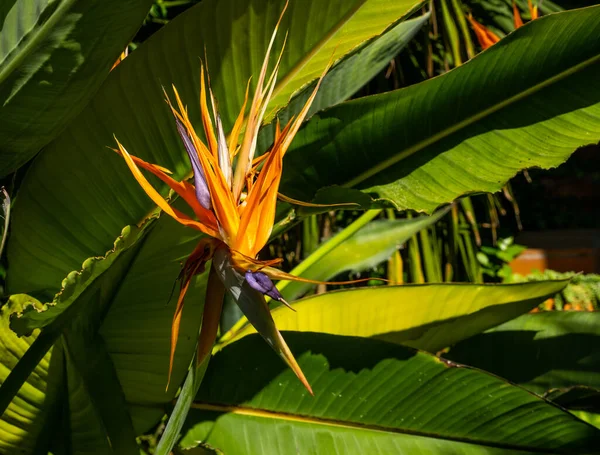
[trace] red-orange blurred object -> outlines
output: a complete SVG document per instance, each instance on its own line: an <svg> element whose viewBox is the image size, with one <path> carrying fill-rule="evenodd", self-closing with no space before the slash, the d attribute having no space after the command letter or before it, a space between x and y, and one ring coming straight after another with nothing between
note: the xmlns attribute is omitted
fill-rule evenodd
<svg viewBox="0 0 600 455"><path fill-rule="evenodd" d="M485 50L500 40L498 36L486 27L481 24L474 19L470 13L467 17L475 33L480 46ZM513 15L515 30L524 24L515 1L513 0ZM530 13L531 20L537 19L539 16L537 5L532 4L531 0L528 0L528 6Z"/></svg>
<svg viewBox="0 0 600 455"><path fill-rule="evenodd" d="M547 269L563 272L569 272L600 273L600 230L581 230L565 230L534 232L524 232L518 235L514 242L531 247L522 253L509 264L514 272L525 276L535 270L542 272Z"/></svg>

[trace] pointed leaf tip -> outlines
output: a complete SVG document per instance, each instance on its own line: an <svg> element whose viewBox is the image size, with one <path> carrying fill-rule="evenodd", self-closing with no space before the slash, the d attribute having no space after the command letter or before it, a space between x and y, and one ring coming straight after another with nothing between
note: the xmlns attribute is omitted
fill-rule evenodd
<svg viewBox="0 0 600 455"><path fill-rule="evenodd" d="M282 336L276 327L268 306L261 292L253 288L245 277L234 269L229 249L221 248L216 250L213 260L217 274L246 317L258 332L293 371L309 392L314 395L311 387L297 362Z"/></svg>

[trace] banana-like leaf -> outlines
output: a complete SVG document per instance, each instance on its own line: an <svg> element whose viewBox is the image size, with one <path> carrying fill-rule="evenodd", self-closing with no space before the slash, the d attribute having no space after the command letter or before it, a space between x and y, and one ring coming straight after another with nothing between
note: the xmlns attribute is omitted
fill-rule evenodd
<svg viewBox="0 0 600 455"><path fill-rule="evenodd" d="M400 51L414 36L429 19L431 13L426 13L419 17L401 22L386 32L347 55L329 71L321 83L318 93L307 115L308 118L321 109L332 106L346 100L362 87L368 81L379 73ZM290 103L277 113L277 117L283 125L303 107L311 94L317 81L313 81L302 89L291 99ZM261 129L258 148L265 151L271 144L274 136L275 121Z"/></svg>
<svg viewBox="0 0 600 455"><path fill-rule="evenodd" d="M465 454L593 453L600 443L600 431L558 407L520 388L484 372L445 362L434 356L397 345L369 339L288 332L285 336L309 379L314 385L315 396L311 397L283 365L273 361L275 357L257 336L248 337L233 344L213 357L188 421L188 429L182 440L182 446L194 446L201 440L229 455L244 455L280 453L375 454Z"/></svg>
<svg viewBox="0 0 600 455"><path fill-rule="evenodd" d="M0 177L10 173L30 159L45 145L57 136L61 131L86 105L106 77L117 58L127 45L142 22L151 4L152 0L136 0L125 2L118 0L13 0L4 2L0 8L0 123Z"/></svg>
<svg viewBox="0 0 600 455"><path fill-rule="evenodd" d="M0 454L31 453L36 446L36 441L45 426L48 409L47 395L46 393L51 353L47 353L40 362L33 366L33 370L22 387L17 387L17 394L1 416L0 423ZM19 337L9 329L9 316L12 311L20 311L24 304L34 299L25 295L13 295L9 300L0 310L0 384L4 383L11 372L37 337L39 330L27 337Z"/></svg>
<svg viewBox="0 0 600 455"><path fill-rule="evenodd" d="M294 313L283 306L273 310L273 317L279 330L292 330L378 338L434 352L526 313L564 288L568 282L567 280L498 285L462 284L441 284L386 286L336 291L306 298L293 303ZM253 332L252 326L246 326L233 339L238 339ZM481 356L488 356L487 351L481 349Z"/></svg>
<svg viewBox="0 0 600 455"><path fill-rule="evenodd" d="M292 274L314 280L326 281L345 271L361 271L373 267L386 260L404 243L415 233L439 220L448 211L441 211L435 216L396 220L381 220L375 221L363 227L357 232L341 242L336 241L337 237L342 236L343 232L338 234L327 242L322 245L305 260ZM309 283L291 281L282 283L278 286L284 298L290 301L295 300L314 286ZM335 244L332 249L329 244Z"/></svg>
<svg viewBox="0 0 600 455"><path fill-rule="evenodd" d="M22 322L22 330L31 330L37 325L44 326L42 334L51 329L61 335L59 329L68 329L67 341L76 333L91 337L88 348L81 347L76 341L70 341L65 369L68 378L63 381L69 392L72 413L67 415L70 428L71 444L93 453L105 453L107 438L127 444L127 416L121 414L122 424L114 417L107 419L107 406L114 407L118 400L117 392L112 393L111 400L103 398L107 390L120 384L136 435L149 429L159 421L169 408L187 370L195 348L206 285L203 275L197 278L188 291L176 353L171 385L166 392L169 357L169 346L171 323L175 306L170 296L177 291L176 281L182 262L192 251L197 241L197 236L168 217L158 219L143 240L123 250L104 272L95 276L89 272L103 267L102 260L96 258L93 267L84 268L77 279L65 280L66 287L61 295L73 297L41 312L25 312L20 308L12 309L23 314L22 319L13 319L13 323ZM113 363L118 383L114 379L107 366ZM64 422L58 422L58 432L66 432ZM90 353L101 345L100 355ZM91 366L82 361L88 355ZM44 307L39 303L36 308L41 311ZM96 366L101 371L94 376ZM52 322L45 323L44 315ZM19 437L30 437L20 432ZM32 444L36 441L32 432Z"/></svg>
<svg viewBox="0 0 600 455"><path fill-rule="evenodd" d="M41 153L29 170L20 188L19 199L13 213L13 234L9 240L8 253L11 269L7 284L12 293L25 288L30 293L56 289L61 279L70 271L78 268L83 260L107 250L123 226L139 223L154 206L133 178L121 159L106 147L114 145L114 134L132 154L169 168L177 179L190 175L190 166L170 112L164 101L163 86L169 90L174 83L188 107L191 120L200 126L199 93L200 58L206 57L212 87L226 131L230 129L242 105L248 81L253 74L251 85L255 83L273 29L286 0L205 0L176 18L136 50L113 71L89 105L66 130ZM420 0L332 0L325 3L320 0L292 0L282 21L274 49L282 48L286 30L289 34L269 112L275 112L285 105L293 93L319 76L330 61L335 61L395 25L420 4ZM351 65L355 84L368 82L358 76L370 75L370 67ZM332 82L331 90L339 88Z"/></svg>
<svg viewBox="0 0 600 455"><path fill-rule="evenodd" d="M101 276L111 270L111 266L141 240L149 226L153 225L152 220L148 220L142 229L130 226L125 227L115 242L113 248L103 256L90 258L84 262L81 269L70 273L63 281L61 289L50 303L41 306L36 303L25 305L22 311L16 312L11 316L11 328L20 336L29 334L33 330L49 326L58 335L80 309L76 308L85 304L85 299L81 298L84 292L89 293L93 283ZM117 275L112 279L119 279Z"/></svg>
<svg viewBox="0 0 600 455"><path fill-rule="evenodd" d="M527 24L462 66L441 76L410 87L341 104L313 117L299 133L285 159L281 191L292 198L326 204L356 197L357 189L393 203L398 208L430 212L438 206L461 195L474 192L495 192L519 170L534 166L548 168L560 165L577 147L600 141L600 44L600 5L543 17ZM359 197L355 202L364 203Z"/></svg>
<svg viewBox="0 0 600 455"><path fill-rule="evenodd" d="M450 359L480 368L503 377L539 394L544 394L553 389L564 390L577 386L583 386L600 390L600 358L598 354L600 343L600 312L543 312L524 315L491 330L463 341L455 346L444 356Z"/></svg>

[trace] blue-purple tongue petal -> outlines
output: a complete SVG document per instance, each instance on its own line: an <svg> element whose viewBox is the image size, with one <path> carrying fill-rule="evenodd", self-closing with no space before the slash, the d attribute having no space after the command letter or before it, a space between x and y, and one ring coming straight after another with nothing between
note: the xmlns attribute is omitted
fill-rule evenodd
<svg viewBox="0 0 600 455"><path fill-rule="evenodd" d="M283 299L282 295L268 276L262 272L253 272L249 270L245 273L246 280L251 287L256 290L263 294L267 295L273 299L278 301L282 301Z"/></svg>
<svg viewBox="0 0 600 455"><path fill-rule="evenodd" d="M194 175L194 181L196 196L198 201L204 209L211 210L211 199L209 190L207 184L205 175L198 156L198 153L183 124L176 118L176 123L178 132L182 140L191 163Z"/></svg>

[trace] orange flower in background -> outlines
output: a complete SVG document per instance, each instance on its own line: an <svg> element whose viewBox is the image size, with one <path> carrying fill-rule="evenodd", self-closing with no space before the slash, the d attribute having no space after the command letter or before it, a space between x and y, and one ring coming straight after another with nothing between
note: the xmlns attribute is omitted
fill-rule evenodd
<svg viewBox="0 0 600 455"><path fill-rule="evenodd" d="M285 342L276 328L265 300L265 295L288 305L271 280L292 280L316 283L320 282L296 277L275 268L282 260L261 261L256 257L270 237L275 219L275 211L282 171L282 159L305 118L328 68L324 72L302 110L282 128L277 123L273 145L265 154L255 159L258 132L276 83L281 54L268 78L267 68L279 21L269 43L248 114L245 115L249 85L246 90L245 100L227 140L213 95L206 82L203 66L200 75L200 109L206 144L200 140L188 116L187 109L173 85L174 104L165 91L167 103L174 117L176 127L192 166L195 184L173 179L169 170L131 155L118 140L116 150L124 159L136 180L157 206L180 223L205 234L184 264L180 274L181 288L172 324L169 375L170 379L185 295L193 277L204 271L207 261L212 260L198 345L197 362L201 363L210 353L216 338L225 289L230 292L250 322L292 369L312 395L312 390ZM164 182L189 205L196 217L191 217L172 207L147 180L142 170L149 172Z"/></svg>
<svg viewBox="0 0 600 455"><path fill-rule="evenodd" d="M467 17L476 35L478 41L480 45L484 50L490 47L501 39L493 32L478 22L469 14ZM524 24L515 1L513 0L513 20L515 29L517 29ZM528 0L528 6L530 13L531 20L537 19L539 16L537 5L533 5L531 0Z"/></svg>

